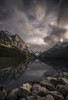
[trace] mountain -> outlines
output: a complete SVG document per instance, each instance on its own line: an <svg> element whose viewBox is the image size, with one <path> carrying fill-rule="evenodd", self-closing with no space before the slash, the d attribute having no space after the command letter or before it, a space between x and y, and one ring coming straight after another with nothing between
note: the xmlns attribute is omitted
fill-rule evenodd
<svg viewBox="0 0 68 100"><path fill-rule="evenodd" d="M12 44L16 47L21 50L27 50L27 47L24 42L17 34L15 35L12 34L5 30L6 31L0 31L0 42L2 43L10 46Z"/></svg>
<svg viewBox="0 0 68 100"><path fill-rule="evenodd" d="M31 57L31 54L29 52L27 47L25 43L17 34L15 35L12 34L5 30L1 30L3 31L0 31L0 57L23 57L24 59L29 56Z"/></svg>
<svg viewBox="0 0 68 100"><path fill-rule="evenodd" d="M40 56L40 57L45 58L43 57L48 58L68 58L68 42L64 42L62 43L58 43L52 48L47 51L43 52Z"/></svg>

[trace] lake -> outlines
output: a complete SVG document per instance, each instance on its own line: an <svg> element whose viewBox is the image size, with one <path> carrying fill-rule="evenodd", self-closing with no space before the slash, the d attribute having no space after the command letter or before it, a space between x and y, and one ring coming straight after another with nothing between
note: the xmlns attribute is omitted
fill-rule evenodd
<svg viewBox="0 0 68 100"><path fill-rule="evenodd" d="M63 60L61 61L59 60L60 61L47 59L45 61L43 60L35 59L35 60L30 62L27 64L22 63L22 61L18 63L18 60L15 60L15 62L13 62L14 60L12 62L12 59L9 59L9 61L2 58L2 62L0 57L0 62L1 60L0 65L0 86L5 86L9 88L15 88L19 87L25 82L35 80L40 80L44 79L49 76L56 76L58 73L63 72L68 72L68 61L64 60L66 61Z"/></svg>

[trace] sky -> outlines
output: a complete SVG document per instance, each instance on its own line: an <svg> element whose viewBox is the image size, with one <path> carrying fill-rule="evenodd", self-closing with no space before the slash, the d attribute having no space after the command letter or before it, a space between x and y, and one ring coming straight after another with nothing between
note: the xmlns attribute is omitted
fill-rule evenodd
<svg viewBox="0 0 68 100"><path fill-rule="evenodd" d="M18 34L24 41L27 45L29 49L29 50L36 51L45 51L52 47L58 42L64 42L68 41L68 0L0 0L0 30L6 30L14 34Z"/></svg>

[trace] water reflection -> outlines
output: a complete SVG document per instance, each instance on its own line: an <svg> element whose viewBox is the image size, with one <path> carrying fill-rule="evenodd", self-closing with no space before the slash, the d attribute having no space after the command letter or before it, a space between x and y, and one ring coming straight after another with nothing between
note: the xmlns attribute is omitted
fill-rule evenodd
<svg viewBox="0 0 68 100"><path fill-rule="evenodd" d="M43 62L49 65L50 66L52 66L55 70L63 72L63 71L68 72L68 59L44 59L46 60L42 59L42 63Z"/></svg>
<svg viewBox="0 0 68 100"><path fill-rule="evenodd" d="M28 67L23 64L21 64L17 66L13 68L12 67L9 71L9 69L1 70L0 73L0 84L2 84L11 79L15 79L16 80L24 73L27 68Z"/></svg>
<svg viewBox="0 0 68 100"><path fill-rule="evenodd" d="M68 67L65 65L68 65L65 61L65 63L61 63L61 61L50 60L46 59L45 62L43 59L42 61L38 59L37 59L33 61L32 60L29 64L25 64L25 65L21 62L22 63L15 66L17 67L12 67L12 69L9 69L8 71L8 69L0 71L0 85L6 85L4 86L11 88L9 87L14 88L21 86L24 82L34 80L41 80L46 78L44 77L50 76L54 76L58 74L58 72L67 71L68 71Z"/></svg>

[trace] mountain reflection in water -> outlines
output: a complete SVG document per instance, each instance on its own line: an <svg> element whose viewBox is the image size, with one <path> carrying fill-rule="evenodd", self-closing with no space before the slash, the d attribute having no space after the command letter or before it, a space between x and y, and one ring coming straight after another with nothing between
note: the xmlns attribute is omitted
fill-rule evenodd
<svg viewBox="0 0 68 100"><path fill-rule="evenodd" d="M68 72L68 64L66 60L66 63L63 59L62 61L52 60L47 59L44 61L43 59L42 61L38 59L37 59L33 61L32 61L28 64L25 65L21 63L22 64L17 65L16 67L9 70L8 69L4 70L1 69L0 72L0 86L4 85L5 86L11 88L16 88L22 85L24 82L34 80L40 80L45 79L45 77L51 76L55 76L56 75L60 72Z"/></svg>

